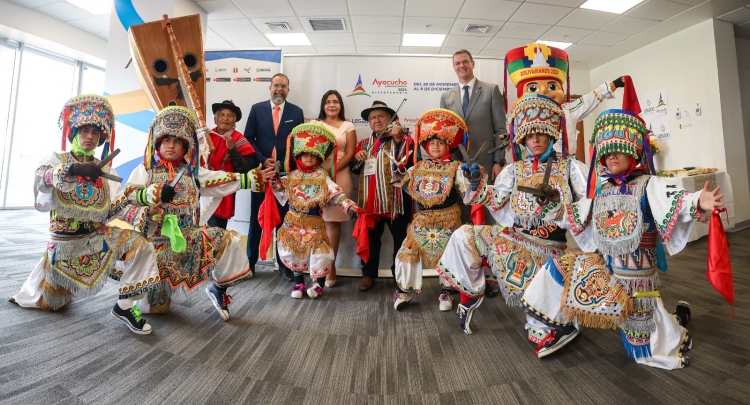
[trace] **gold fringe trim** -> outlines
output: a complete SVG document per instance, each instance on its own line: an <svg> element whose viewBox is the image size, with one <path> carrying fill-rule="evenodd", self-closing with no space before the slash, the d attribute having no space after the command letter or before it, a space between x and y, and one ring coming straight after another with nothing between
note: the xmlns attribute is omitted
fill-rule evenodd
<svg viewBox="0 0 750 405"><path fill-rule="evenodd" d="M304 261L311 253L327 253L332 251L329 239L325 231L325 223L321 216L312 216L298 213L290 210L286 215L284 219L284 224L277 234L277 244L290 252L297 258ZM314 232L315 236L305 245L301 245L299 241L288 233L295 231L291 227L304 229L308 232Z"/></svg>
<svg viewBox="0 0 750 405"><path fill-rule="evenodd" d="M569 322L577 322L582 326L591 328L608 329L619 329L627 320L629 315L633 310L633 302L628 294L627 290L618 283L612 284L608 282L609 288L618 288L614 301L623 305L622 312L617 316L611 316L600 314L594 314L566 306L567 295L575 268L575 264L580 256L587 256L585 260L598 262L603 269L607 267L600 254L592 253L569 253L561 257L560 262L564 269L564 282L563 293L561 301L561 316Z"/></svg>
<svg viewBox="0 0 750 405"><path fill-rule="evenodd" d="M442 247L438 252L430 251L420 248L421 244L414 234L413 229L433 229L437 232L451 232L461 227L461 210L457 203L445 209L433 210L425 210L417 213L407 231L407 237L403 246L408 246L413 253L398 253L399 259L407 263L415 263L421 259L426 268L435 268L447 245Z"/></svg>
<svg viewBox="0 0 750 405"><path fill-rule="evenodd" d="M239 237L239 234L235 231L226 231L222 237L221 244L217 252L215 257L217 262L221 259L225 250L231 242L233 237L235 236Z"/></svg>
<svg viewBox="0 0 750 405"><path fill-rule="evenodd" d="M72 293L62 287L54 287L45 278L40 283L41 296L36 305L41 309L52 312L57 311L69 304L72 300ZM61 302L63 305L50 305L45 297L54 297L56 301Z"/></svg>
<svg viewBox="0 0 750 405"><path fill-rule="evenodd" d="M409 183L409 193L416 202L425 207L429 207L443 203L448 198L452 191L457 171L460 163L456 161L452 161L447 163L440 163L429 160L422 160L412 170L411 177ZM425 198L419 191L414 189L419 184L414 184L416 177L421 177L425 180L431 180L445 186L445 192L441 195L435 195ZM448 179L447 184L442 184L443 177Z"/></svg>
<svg viewBox="0 0 750 405"><path fill-rule="evenodd" d="M325 208L329 195L326 179L328 178L326 173L322 169L318 168L317 170L309 175L300 171L295 171L287 177L286 190L289 197L289 203L297 212L305 212L315 207ZM319 187L319 192L314 196L306 201L303 201L293 195L293 190L299 185L311 185Z"/></svg>
<svg viewBox="0 0 750 405"><path fill-rule="evenodd" d="M151 306L149 310L149 314L164 315L168 314L171 303L171 298L168 298L164 305L156 306Z"/></svg>

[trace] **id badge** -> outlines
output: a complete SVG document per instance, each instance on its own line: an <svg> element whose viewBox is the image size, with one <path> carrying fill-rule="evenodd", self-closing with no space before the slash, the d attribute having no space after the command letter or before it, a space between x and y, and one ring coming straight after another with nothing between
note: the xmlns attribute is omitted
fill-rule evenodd
<svg viewBox="0 0 750 405"><path fill-rule="evenodd" d="M375 158L368 158L370 159L366 159L365 164L364 172L365 176L368 176L375 175L377 170L377 159Z"/></svg>

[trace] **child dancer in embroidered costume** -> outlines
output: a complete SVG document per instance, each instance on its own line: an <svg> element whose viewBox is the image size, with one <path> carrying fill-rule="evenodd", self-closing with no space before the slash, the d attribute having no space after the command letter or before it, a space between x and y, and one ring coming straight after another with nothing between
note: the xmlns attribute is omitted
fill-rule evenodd
<svg viewBox="0 0 750 405"><path fill-rule="evenodd" d="M306 295L314 299L323 293L323 285L335 258L325 230L325 224L322 218L322 209L328 206L340 205L347 214L359 209L353 201L347 198L342 189L337 185L320 165L332 153L337 153L335 135L320 124L300 124L293 129L288 140L288 147L293 149L287 152L287 170L291 165L290 158L295 159L296 169L272 184L276 198L282 205L289 202L290 208L277 235L278 252L281 260L294 274L294 285L291 294L292 298L302 298L305 289L304 272L309 271L313 282ZM331 176L335 176L336 168L335 161L331 169Z"/></svg>
<svg viewBox="0 0 750 405"><path fill-rule="evenodd" d="M158 265L162 282L161 287L142 300L143 311L153 313L167 313L174 290L193 290L205 281L212 280L206 291L219 314L226 322L229 318L228 306L232 297L225 293L228 288L252 277L242 239L238 233L215 227L201 227L212 213L199 213L199 196L223 197L242 189L263 190L263 183L261 178L272 171L261 172L259 168L245 174L199 169L196 132L197 124L193 113L186 108L173 106L163 109L154 118L149 130L149 139L144 158L144 163L135 168L126 184L126 194L132 203L142 206L163 206L166 213L161 219L162 223L154 230L152 240L157 253ZM213 198L217 204L222 198Z"/></svg>
<svg viewBox="0 0 750 405"><path fill-rule="evenodd" d="M461 293L461 302L459 308L460 324L466 334L473 333L470 326L473 313L483 300L486 283L482 262L486 260L499 280L501 292L509 305L517 305L525 289L540 267L551 257L560 257L565 249L566 241L563 218L565 205L584 197L586 190L586 166L567 155L564 150L562 159L556 156L552 145L565 139L563 114L557 102L544 96L529 94L516 101L513 108L510 131L514 149L514 160L521 157L521 146L526 150L526 157L505 167L496 180L494 187L479 187L471 200L487 205L499 226L463 226L453 233L437 267L441 276ZM551 193L557 192L557 198L550 196L544 198L519 189L544 189Z"/></svg>
<svg viewBox="0 0 750 405"><path fill-rule="evenodd" d="M417 202L419 208L408 228L406 239L397 253L395 267L397 290L394 297L394 308L401 311L412 299L411 293L420 292L422 287L422 261L429 268L434 268L444 249L452 233L461 226L459 201L468 202L464 199L471 193L466 192L468 183L464 177L463 171L459 169L460 162L452 160L452 155L462 143L468 150L468 132L464 121L455 113L446 109L434 109L422 114L415 127L416 140L429 154L429 158L419 161L420 153L415 154L415 165L407 170L398 184ZM452 309L451 286L441 279L443 290L438 300L440 311L448 311ZM477 164L474 168L477 180L474 186L483 187L487 177Z"/></svg>
<svg viewBox="0 0 750 405"><path fill-rule="evenodd" d="M686 353L691 347L690 336L685 328L690 316L688 303L680 302L674 316L666 312L657 290L659 283L657 268L667 271L662 241L671 255L686 247L693 220L703 221L700 215L723 205L717 189L708 191L708 182L702 191L689 193L653 175L653 164L648 138L649 132L643 122L631 109L640 110L634 91L630 91L631 84L626 79L625 104L629 109L604 111L597 119L591 141L594 145L589 195L594 197L569 205L567 217L576 240L584 251L598 250L600 254L571 254L547 262L524 295L522 307L535 318L528 333L547 334L537 350L541 358L561 348L571 340L558 334L573 321L589 327L619 328L628 355L641 364L667 369L681 368L690 364ZM605 180L599 184L599 175Z"/></svg>
<svg viewBox="0 0 750 405"><path fill-rule="evenodd" d="M107 166L100 168L98 160L93 157L95 147L105 144L103 159L113 146L115 120L112 108L105 98L95 95L81 95L73 98L65 104L60 120L63 131L63 152L53 154L41 162L36 171L34 189L36 210L50 213L50 242L45 253L18 293L9 300L23 307L33 307L55 311L70 303L73 296L86 297L92 296L100 290L108 277L119 281L119 298L112 311L112 315L126 324L131 331L140 334L151 334L151 328L141 316L133 301L159 284L159 278L153 246L140 234L150 229L149 210L130 205L124 196L120 183L99 177L103 172L115 174L114 170ZM133 231L111 227L105 224L116 218L126 221L137 230ZM65 152L65 138L72 143L71 152ZM122 265L115 269L115 262L122 259Z"/></svg>
<svg viewBox="0 0 750 405"><path fill-rule="evenodd" d="M504 85L505 100L507 104L507 80L508 76L516 89L518 99L527 94L539 94L551 98L561 105L565 118L565 129L568 136L564 142L556 142L554 149L559 155L563 150L573 153L576 148L577 133L576 124L584 119L593 112L602 100L614 98L614 89L623 87L622 77L608 83L603 83L591 92L576 99L571 102L568 57L567 53L561 49L550 47L541 43L532 43L525 46L513 49L506 54L505 63L507 74ZM562 90L565 82L567 91Z"/></svg>

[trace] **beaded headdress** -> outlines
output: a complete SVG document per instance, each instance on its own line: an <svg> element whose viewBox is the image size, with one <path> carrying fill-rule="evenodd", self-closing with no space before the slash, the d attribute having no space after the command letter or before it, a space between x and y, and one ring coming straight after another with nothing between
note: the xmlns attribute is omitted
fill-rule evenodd
<svg viewBox="0 0 750 405"><path fill-rule="evenodd" d="M115 116L112 107L106 98L102 96L91 94L86 94L73 97L65 103L58 122L62 130L62 150L66 151L66 140L72 142L77 135L80 128L86 125L92 125L98 128L101 132L97 147L106 144L102 154L102 159L106 157L114 148L114 138Z"/></svg>
<svg viewBox="0 0 750 405"><path fill-rule="evenodd" d="M426 149L430 139L437 138L445 142L449 147L451 153L455 152L461 143L468 149L469 144L468 129L463 119L452 111L441 108L430 110L422 114L418 120L415 127L415 141L420 144ZM415 158L420 158L415 154Z"/></svg>
<svg viewBox="0 0 750 405"><path fill-rule="evenodd" d="M335 135L329 130L320 124L304 123L295 127L292 131L287 142L287 161L285 165L287 171L291 168L289 157L295 158L304 153L309 153L319 158L322 163L331 153L337 154L338 150ZM335 179L335 162L336 158L334 158L334 163L331 167L331 178Z"/></svg>
<svg viewBox="0 0 750 405"><path fill-rule="evenodd" d="M190 109L180 106L170 106L159 111L152 121L149 130L149 139L144 156L144 163L147 169L156 166L158 157L156 153L164 137L168 136L172 136L182 141L185 146L185 151L184 158L188 164L192 174L197 176L197 171L192 170L197 167L198 157L198 150L196 146L198 142L196 131L198 124L195 115Z"/></svg>
<svg viewBox="0 0 750 405"><path fill-rule="evenodd" d="M602 159L606 154L617 153L622 153L630 156L643 166L647 174L656 174L653 162L653 156L649 141L651 132L646 126L644 121L639 115L641 111L636 92L629 76L623 76L624 85L623 108L606 110L597 117L590 141L592 147L590 159L589 188L588 194L592 197L598 188L598 176L605 175L606 167Z"/></svg>
<svg viewBox="0 0 750 405"><path fill-rule="evenodd" d="M550 142L562 141L563 158L567 155L567 137L565 128L564 115L559 105L552 98L537 94L526 94L514 103L510 119L510 134L514 161L522 159L521 147L525 142L525 137L530 134L538 133L550 135Z"/></svg>

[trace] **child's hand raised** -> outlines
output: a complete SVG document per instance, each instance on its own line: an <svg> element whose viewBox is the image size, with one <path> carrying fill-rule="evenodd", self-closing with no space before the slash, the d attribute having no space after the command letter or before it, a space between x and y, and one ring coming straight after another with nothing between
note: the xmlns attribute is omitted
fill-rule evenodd
<svg viewBox="0 0 750 405"><path fill-rule="evenodd" d="M698 210L702 212L712 212L716 208L720 208L725 205L719 200L725 196L722 194L717 194L721 188L717 186L713 191L709 191L709 182L706 182L702 191L699 197L698 206Z"/></svg>

